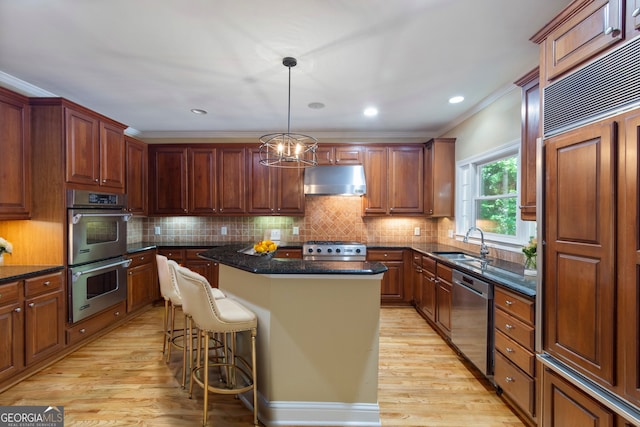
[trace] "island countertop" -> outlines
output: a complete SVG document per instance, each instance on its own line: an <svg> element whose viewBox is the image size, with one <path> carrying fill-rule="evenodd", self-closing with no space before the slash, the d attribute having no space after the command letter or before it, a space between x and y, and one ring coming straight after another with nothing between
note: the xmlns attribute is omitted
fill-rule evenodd
<svg viewBox="0 0 640 427"><path fill-rule="evenodd" d="M252 273L261 274L338 274L361 275L373 275L386 272L388 268L379 262L359 261L306 261L302 259L282 258L273 258L272 254L259 256L246 254L242 251L251 245L247 244L236 244L212 248L197 254L202 258L211 260Z"/></svg>

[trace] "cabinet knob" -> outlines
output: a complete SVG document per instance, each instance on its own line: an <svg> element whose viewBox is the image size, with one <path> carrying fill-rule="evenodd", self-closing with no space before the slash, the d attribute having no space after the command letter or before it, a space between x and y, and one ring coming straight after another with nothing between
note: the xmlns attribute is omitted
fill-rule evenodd
<svg viewBox="0 0 640 427"><path fill-rule="evenodd" d="M509 330L511 330L515 328L513 325L509 324L505 324L505 328Z"/></svg>
<svg viewBox="0 0 640 427"><path fill-rule="evenodd" d="M131 271L127 274L132 275L132 272Z"/></svg>
<svg viewBox="0 0 640 427"><path fill-rule="evenodd" d="M106 179L103 179L102 182L105 183L106 183Z"/></svg>
<svg viewBox="0 0 640 427"><path fill-rule="evenodd" d="M21 312L21 308L19 307L17 307L14 311L18 313Z"/></svg>
<svg viewBox="0 0 640 427"><path fill-rule="evenodd" d="M51 284L51 282L50 281L46 281L42 284L45 286L50 286Z"/></svg>
<svg viewBox="0 0 640 427"><path fill-rule="evenodd" d="M505 348L506 352L511 353L515 352L514 351L512 348L508 347Z"/></svg>
<svg viewBox="0 0 640 427"><path fill-rule="evenodd" d="M143 256L142 255L141 260L144 260L146 258Z"/></svg>
<svg viewBox="0 0 640 427"><path fill-rule="evenodd" d="M114 313L114 316L117 317L120 315L120 312L118 311Z"/></svg>
<svg viewBox="0 0 640 427"><path fill-rule="evenodd" d="M505 300L505 305L509 306L513 305L514 302L509 300Z"/></svg>
<svg viewBox="0 0 640 427"><path fill-rule="evenodd" d="M388 257L388 254L386 253L385 252L384 257Z"/></svg>
<svg viewBox="0 0 640 427"><path fill-rule="evenodd" d="M183 212L187 213L187 209L183 209Z"/></svg>
<svg viewBox="0 0 640 427"><path fill-rule="evenodd" d="M639 16L640 14L640 7L639 7L635 9L634 9L632 13L632 17L634 17L634 18Z"/></svg>
<svg viewBox="0 0 640 427"><path fill-rule="evenodd" d="M505 379L505 381L509 383L514 382L515 382L515 379L512 377L507 376Z"/></svg>
<svg viewBox="0 0 640 427"><path fill-rule="evenodd" d="M33 303L29 303L28 306L32 308L33 307L35 306L35 303L31 302Z"/></svg>
<svg viewBox="0 0 640 427"><path fill-rule="evenodd" d="M95 182L99 182L99 178L98 180L96 177Z"/></svg>
<svg viewBox="0 0 640 427"><path fill-rule="evenodd" d="M84 328L83 328L79 330L79 333L82 334L86 333L86 329Z"/></svg>

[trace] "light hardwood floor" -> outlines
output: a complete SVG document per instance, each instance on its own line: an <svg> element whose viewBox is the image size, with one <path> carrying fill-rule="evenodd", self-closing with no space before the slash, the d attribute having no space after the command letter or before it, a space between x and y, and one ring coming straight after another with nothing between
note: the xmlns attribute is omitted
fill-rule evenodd
<svg viewBox="0 0 640 427"><path fill-rule="evenodd" d="M171 363L165 364L161 356L162 338L162 307L154 307L117 329L82 348L36 375L0 394L0 405L42 405L65 406L65 426L196 426L201 424L202 392L197 389L191 401L179 385L181 352L174 350ZM381 313L379 388L379 402L383 426L447 427L524 426L517 416L506 406L486 380L475 375L412 308L382 308ZM251 412L238 400L231 397L211 394L209 425L223 427L252 425Z"/></svg>

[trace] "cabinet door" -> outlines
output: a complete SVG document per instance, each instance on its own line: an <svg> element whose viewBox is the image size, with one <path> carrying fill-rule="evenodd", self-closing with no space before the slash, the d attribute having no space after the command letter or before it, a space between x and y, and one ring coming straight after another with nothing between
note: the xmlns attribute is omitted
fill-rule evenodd
<svg viewBox="0 0 640 427"><path fill-rule="evenodd" d="M151 214L165 215L183 215L188 212L187 163L187 149L183 147L168 146L158 147L149 146L150 168L149 183L150 191L149 195L150 211Z"/></svg>
<svg viewBox="0 0 640 427"><path fill-rule="evenodd" d="M551 32L547 37L544 44L546 75L546 80L551 80L572 69L624 39L623 22L622 13L624 9L621 0L595 0L577 13L570 19Z"/></svg>
<svg viewBox="0 0 640 427"><path fill-rule="evenodd" d="M217 210L216 201L217 197L216 190L217 185L216 176L216 150L213 148L189 148L188 153L189 165L188 163L189 185L189 214L214 214Z"/></svg>
<svg viewBox="0 0 640 427"><path fill-rule="evenodd" d="M27 366L39 361L56 352L62 349L64 345L64 304L63 291L59 291L42 295L25 300L25 358Z"/></svg>
<svg viewBox="0 0 640 427"><path fill-rule="evenodd" d="M18 95L0 88L0 153L2 153L2 189L0 193L0 219L29 219L31 204L31 167L30 148L31 144L30 137L30 112L27 98Z"/></svg>
<svg viewBox="0 0 640 427"><path fill-rule="evenodd" d="M383 263L388 269L388 271L384 273L383 279L381 283L381 296L383 302L396 302L404 300L403 266L403 262L392 261L388 261Z"/></svg>
<svg viewBox="0 0 640 427"><path fill-rule="evenodd" d="M423 270L422 279L422 302L421 306L422 310L430 320L435 321L436 319L437 291L437 282L434 274L426 270Z"/></svg>
<svg viewBox="0 0 640 427"><path fill-rule="evenodd" d="M185 250L185 258L184 265L188 268L204 276L209 282L211 286L217 288L218 284L219 264L210 260L200 258L197 254L206 250L206 248L202 248L200 249L189 249Z"/></svg>
<svg viewBox="0 0 640 427"><path fill-rule="evenodd" d="M522 116L521 131L521 151L520 174L521 178L520 201L520 215L522 220L531 221L536 221L536 150L537 140L540 134L540 116L541 112L539 82L539 71L537 68L515 83L521 85L522 99L522 107L521 112Z"/></svg>
<svg viewBox="0 0 640 427"><path fill-rule="evenodd" d="M451 332L451 318L452 296L452 284L439 278L436 290L437 310L436 317L436 321L438 325L445 334L445 335L450 336Z"/></svg>
<svg viewBox="0 0 640 427"><path fill-rule="evenodd" d="M22 282L7 283L9 284L0 285L0 380L15 374L24 367L24 322L23 311L18 299L19 294L18 287L22 286Z"/></svg>
<svg viewBox="0 0 640 427"><path fill-rule="evenodd" d="M640 339L640 325L637 319L640 308L639 276L640 266L640 227L638 223L638 216L640 212L638 205L640 170L639 158L640 152L640 112L627 116L624 122L620 151L626 167L619 169L620 197L620 214L621 224L627 224L619 230L619 274L618 293L624 297L620 298L620 307L618 314L620 349L624 355L624 396L640 407L640 350L638 346Z"/></svg>
<svg viewBox="0 0 640 427"><path fill-rule="evenodd" d="M99 185L99 159L100 155L99 148L99 133L100 131L98 119L90 115L75 111L69 108L65 108L66 132L66 181L72 183L92 185Z"/></svg>
<svg viewBox="0 0 640 427"><path fill-rule="evenodd" d="M602 427L615 427L615 416L613 412L598 403L552 371L547 368L543 372L543 381L542 424L546 427L585 426Z"/></svg>
<svg viewBox="0 0 640 427"><path fill-rule="evenodd" d="M364 215L371 214L387 214L387 190L388 186L387 177L387 151L386 147L367 147L365 154L365 161L364 165L367 190L366 195L362 197Z"/></svg>
<svg viewBox="0 0 640 427"><path fill-rule="evenodd" d="M104 187L123 192L125 188L125 154L124 131L121 127L100 121L100 133L99 144L100 148L99 155L100 185Z"/></svg>
<svg viewBox="0 0 640 427"><path fill-rule="evenodd" d="M545 277L544 348L552 355L603 385L612 386L614 381L616 289L615 250L616 211L615 206L616 123L610 119L580 128L547 140L545 162L546 172L545 207Z"/></svg>
<svg viewBox="0 0 640 427"><path fill-rule="evenodd" d="M272 171L276 169L259 164L260 156L259 147L247 149L248 167L248 178L247 211L252 214L269 215L274 212L273 203L272 189L275 184L273 181L278 177Z"/></svg>
<svg viewBox="0 0 640 427"><path fill-rule="evenodd" d="M438 138L428 142L425 146L424 185L424 211L426 215L433 217L454 216L455 176L455 138Z"/></svg>
<svg viewBox="0 0 640 427"><path fill-rule="evenodd" d="M424 209L424 183L423 179L424 173L424 169L423 150L421 146L416 147L393 147L389 148L389 212L393 214L407 213L410 214L423 213Z"/></svg>
<svg viewBox="0 0 640 427"><path fill-rule="evenodd" d="M349 145L347 146L335 146L335 152L334 157L336 165L356 165L363 164L363 156L364 148L361 146L353 146Z"/></svg>
<svg viewBox="0 0 640 427"><path fill-rule="evenodd" d="M148 178L147 173L147 144L127 137L125 140L126 148L126 176L125 180L127 199L127 210L133 214L147 215L147 182Z"/></svg>
<svg viewBox="0 0 640 427"><path fill-rule="evenodd" d="M239 148L221 148L217 149L217 178L218 212L221 214L241 214L246 212L245 193L246 189L245 180L245 150L243 146Z"/></svg>
<svg viewBox="0 0 640 427"><path fill-rule="evenodd" d="M155 278L154 264L150 262L139 266L128 269L127 292L128 292L127 303L127 312L132 312L141 308L154 301L157 296Z"/></svg>
<svg viewBox="0 0 640 427"><path fill-rule="evenodd" d="M304 214L305 204L303 174L303 169L289 169L277 168L276 172L278 176L276 192L276 213L284 215L297 215Z"/></svg>

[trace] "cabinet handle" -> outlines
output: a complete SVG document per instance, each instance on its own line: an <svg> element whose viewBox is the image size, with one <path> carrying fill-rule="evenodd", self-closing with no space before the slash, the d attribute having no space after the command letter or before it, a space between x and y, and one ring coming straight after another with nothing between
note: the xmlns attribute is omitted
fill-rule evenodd
<svg viewBox="0 0 640 427"><path fill-rule="evenodd" d="M128 274L131 275L132 275L132 272L130 270Z"/></svg>
<svg viewBox="0 0 640 427"><path fill-rule="evenodd" d="M145 259L143 255L141 258L141 262L142 261Z"/></svg>
<svg viewBox="0 0 640 427"><path fill-rule="evenodd" d="M83 328L79 330L79 333L82 334L86 333L86 329L84 328Z"/></svg>
<svg viewBox="0 0 640 427"><path fill-rule="evenodd" d="M604 32L605 35L609 35L613 33L613 32L617 30L614 27L610 26L606 28Z"/></svg>
<svg viewBox="0 0 640 427"><path fill-rule="evenodd" d="M187 209L183 209L183 212L187 213L188 210Z"/></svg>
<svg viewBox="0 0 640 427"><path fill-rule="evenodd" d="M99 179L97 178L96 177L95 182L99 182Z"/></svg>
<svg viewBox="0 0 640 427"><path fill-rule="evenodd" d="M635 9L634 9L632 13L632 17L638 17L640 14L640 7Z"/></svg>
<svg viewBox="0 0 640 427"><path fill-rule="evenodd" d="M18 313L22 312L21 311L21 308L19 307L17 307L14 311Z"/></svg>
<svg viewBox="0 0 640 427"><path fill-rule="evenodd" d="M32 308L33 307L35 306L35 303L31 302L33 303L29 303L28 306Z"/></svg>
<svg viewBox="0 0 640 427"><path fill-rule="evenodd" d="M514 304L514 302L509 300L505 300L505 305L510 306Z"/></svg>
<svg viewBox="0 0 640 427"><path fill-rule="evenodd" d="M106 183L106 179L103 179L102 182L105 183Z"/></svg>
<svg viewBox="0 0 640 427"><path fill-rule="evenodd" d="M51 282L50 281L46 281L42 284L45 286L50 286L51 284Z"/></svg>
<svg viewBox="0 0 640 427"><path fill-rule="evenodd" d="M515 328L513 325L509 324L505 324L505 328L509 330L511 330Z"/></svg>
<svg viewBox="0 0 640 427"><path fill-rule="evenodd" d="M118 311L114 313L114 316L117 317L120 315L120 312Z"/></svg>
<svg viewBox="0 0 640 427"><path fill-rule="evenodd" d="M509 383L514 382L515 382L515 379L512 377L507 376L505 379L505 381Z"/></svg>
<svg viewBox="0 0 640 427"><path fill-rule="evenodd" d="M388 257L388 254L386 253L385 252L384 257Z"/></svg>
<svg viewBox="0 0 640 427"><path fill-rule="evenodd" d="M508 347L505 348L506 352L511 353L515 352L514 351L512 348Z"/></svg>

